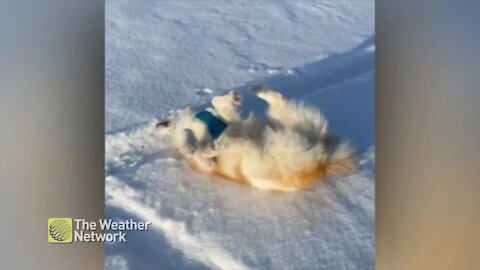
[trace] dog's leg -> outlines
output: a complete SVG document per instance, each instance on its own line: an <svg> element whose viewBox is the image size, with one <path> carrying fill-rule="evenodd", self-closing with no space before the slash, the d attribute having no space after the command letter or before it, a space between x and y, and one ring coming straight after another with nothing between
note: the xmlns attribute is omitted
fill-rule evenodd
<svg viewBox="0 0 480 270"><path fill-rule="evenodd" d="M275 91L271 89L260 86L253 86L252 91L260 98L267 102L268 106L268 109L266 114L268 119L277 127L291 127L293 118L292 115L288 115L295 112L290 112L287 108L287 101L280 93Z"/></svg>
<svg viewBox="0 0 480 270"><path fill-rule="evenodd" d="M188 129L184 129L182 133L181 144L179 150L187 159L194 168L201 173L211 173L215 166L215 163L212 158L211 154L215 151L209 147L202 149L199 143L192 130Z"/></svg>
<svg viewBox="0 0 480 270"><path fill-rule="evenodd" d="M200 153L203 157L208 158L212 158L218 155L218 152L215 145L211 139L206 142L200 142L195 136L194 132L190 129L183 129L182 135L181 144L179 148L181 153L185 155L190 155L196 152Z"/></svg>
<svg viewBox="0 0 480 270"><path fill-rule="evenodd" d="M279 92L260 86L256 86L251 90L260 98L264 100L268 103L269 107L267 112L267 116L270 121L278 127L290 129L301 132L308 135L308 136L312 141L319 137L323 137L327 131L327 121L319 110L313 107L310 107L301 102L298 102L294 100L288 100L282 96Z"/></svg>
<svg viewBox="0 0 480 270"><path fill-rule="evenodd" d="M193 154L198 148L198 142L194 135L193 131L189 129L184 129L181 134L180 140L180 144L178 148L181 153L182 154L187 156Z"/></svg>
<svg viewBox="0 0 480 270"><path fill-rule="evenodd" d="M232 90L227 95L214 97L211 102L214 108L218 113L225 121L230 123L235 122L242 120L237 110L240 105L241 105L242 101L242 97L239 93Z"/></svg>
<svg viewBox="0 0 480 270"><path fill-rule="evenodd" d="M258 97L264 100L268 103L269 107L274 109L281 108L283 109L285 106L287 101L280 93L268 88L266 88L262 86L253 86L252 90Z"/></svg>

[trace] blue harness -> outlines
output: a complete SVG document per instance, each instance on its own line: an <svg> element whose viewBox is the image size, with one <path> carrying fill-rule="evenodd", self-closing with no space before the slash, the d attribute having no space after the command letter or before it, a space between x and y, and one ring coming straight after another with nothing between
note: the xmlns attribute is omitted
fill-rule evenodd
<svg viewBox="0 0 480 270"><path fill-rule="evenodd" d="M209 133L214 140L218 138L224 131L227 127L228 125L223 121L211 113L207 111L201 111L196 114L195 117L202 121L207 125Z"/></svg>

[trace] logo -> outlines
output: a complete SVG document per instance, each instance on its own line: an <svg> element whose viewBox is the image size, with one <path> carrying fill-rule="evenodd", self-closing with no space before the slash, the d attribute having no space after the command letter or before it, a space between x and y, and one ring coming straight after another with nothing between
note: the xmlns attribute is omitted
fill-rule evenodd
<svg viewBox="0 0 480 270"><path fill-rule="evenodd" d="M72 218L49 218L48 221L48 242L53 243L72 243L72 233L73 223Z"/></svg>
<svg viewBox="0 0 480 270"><path fill-rule="evenodd" d="M89 221L83 218L48 218L48 242L53 243L64 243L87 242L126 242L127 231L147 231L152 222L144 221L136 221L132 219L125 220L99 219L96 221Z"/></svg>

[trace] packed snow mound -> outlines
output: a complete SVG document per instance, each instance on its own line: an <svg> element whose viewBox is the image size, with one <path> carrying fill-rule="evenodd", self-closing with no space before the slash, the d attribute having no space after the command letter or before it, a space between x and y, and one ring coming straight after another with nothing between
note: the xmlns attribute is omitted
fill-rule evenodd
<svg viewBox="0 0 480 270"><path fill-rule="evenodd" d="M128 232L126 243L111 243L106 246L106 269L374 269L374 263L374 54L373 1L343 2L274 1L257 3L234 1L111 1L107 3L106 54L106 217L116 219L133 218L152 222L152 229L145 232ZM320 109L328 119L330 131L348 138L359 152L360 166L358 173L343 177L331 177L309 190L291 193L272 193L197 174L181 159L155 131L156 120L187 104L208 108L211 97L235 89L244 95L243 115L253 111L261 116L267 106L250 92L251 86L260 84L278 90L287 97L297 99Z"/></svg>

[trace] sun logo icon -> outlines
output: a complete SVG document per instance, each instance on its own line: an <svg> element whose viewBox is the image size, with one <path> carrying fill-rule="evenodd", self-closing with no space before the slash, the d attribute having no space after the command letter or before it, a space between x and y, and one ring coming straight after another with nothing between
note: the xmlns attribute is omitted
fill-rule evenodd
<svg viewBox="0 0 480 270"><path fill-rule="evenodd" d="M48 221L48 242L53 243L72 243L72 228L73 223L72 218L49 218Z"/></svg>

